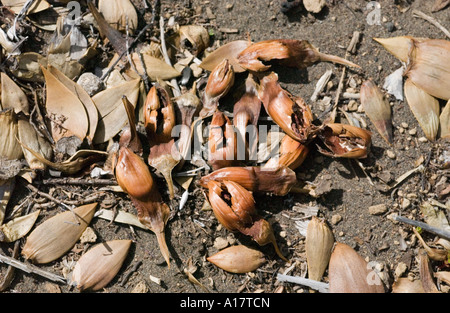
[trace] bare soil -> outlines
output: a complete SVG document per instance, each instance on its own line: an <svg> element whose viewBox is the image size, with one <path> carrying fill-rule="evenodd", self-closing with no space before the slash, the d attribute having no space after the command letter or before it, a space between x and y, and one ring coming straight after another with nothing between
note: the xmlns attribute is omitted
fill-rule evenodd
<svg viewBox="0 0 450 313"><path fill-rule="evenodd" d="M450 146L448 141L424 142L418 140L424 135L406 102L391 98L394 134L394 145L389 147L366 117L367 127L373 134L373 144L368 158L360 161L365 173L355 160L335 159L323 156L313 149L297 172L300 177L315 184L329 184L329 190L317 198L304 194L290 194L284 197L265 195L256 197L256 203L261 215L272 223L279 246L290 262L282 262L270 245L261 247L244 236L232 234L220 225L210 210L202 210L204 199L201 189L192 183L188 200L181 212L178 207L182 189L178 189L176 198L171 204L172 215L166 227L166 237L173 260L172 266L169 270L160 253L155 236L152 232L94 218L90 226L97 235L96 243L114 239L133 239L133 245L123 268L110 284L98 293L130 293L140 285L148 293L198 293L206 290L188 281L183 269L194 266L193 276L211 293L272 293L282 285L285 293L309 292L308 288L299 285L277 282L276 275L290 268L288 275L305 277L306 271L305 240L295 223L306 219L300 207L318 207L318 216L327 220L336 240L349 245L368 261L375 261L381 264L387 290L391 290L396 267L401 261L408 266L404 276L418 277L416 257L420 243L412 239L413 234L410 226L398 223L389 218L394 213L422 221L419 205L423 200L435 194L436 164L440 163L439 155ZM369 1L329 1L320 14L309 14L301 5L285 14L281 12L282 0L169 1L163 0L162 5L166 17L173 16L181 23L203 24L213 35L213 47L238 39L250 39L254 41L285 38L307 40L323 52L343 56L355 30L361 32L362 36L355 53L347 58L361 66L361 70L347 70L344 89L350 88L350 80L355 79L357 92L362 81L371 78L381 87L386 76L402 65L371 38L410 35L419 37L444 38L444 34L428 22L412 16L412 9L418 9L429 15L433 1L402 1L378 0L381 7L381 25L369 25L366 18L370 11L365 8ZM321 96L335 97L343 67L328 63L320 63L303 70L276 68L283 86L294 95L303 97L318 117L322 114L322 107L310 100L317 81L327 69L333 69L332 84ZM256 271L248 274L233 274L225 272L207 261L206 257L218 252L214 243L219 236L234 244L240 243L260 249L267 256L268 262ZM76 288L51 282L37 275L16 270L14 279L6 293L46 293L50 292L79 293ZM64 265L77 260L93 243L79 244L62 259L40 267L61 276ZM379 178L389 176L392 181L413 168L422 156L426 171L411 175L395 188L384 193L385 183ZM72 187L56 186L58 196L63 189L67 193L87 195L99 187ZM450 27L450 8L431 14L446 27ZM126 195L110 193L119 200L118 208L135 212ZM370 215L368 207L384 203L388 210L381 215ZM17 203L28 193L25 188L17 188L10 205ZM42 215L38 223L55 214L58 209L52 209ZM2 250L10 256L13 245L2 244ZM341 99L339 107L347 110L349 99ZM337 119L345 123L345 116L339 111ZM135 0L136 7L142 9L142 1ZM0 265L0 274L5 274L6 266ZM148 12L141 16L142 20L151 18ZM394 152L395 158L388 157L387 150ZM160 278L160 284L155 283L150 277ZM407 132L412 129L418 130L414 136ZM434 267L448 265L441 263L433 263ZM162 192L167 200L167 192L161 187ZM405 198L409 199L409 205L405 206ZM327 272L323 281L327 283Z"/></svg>

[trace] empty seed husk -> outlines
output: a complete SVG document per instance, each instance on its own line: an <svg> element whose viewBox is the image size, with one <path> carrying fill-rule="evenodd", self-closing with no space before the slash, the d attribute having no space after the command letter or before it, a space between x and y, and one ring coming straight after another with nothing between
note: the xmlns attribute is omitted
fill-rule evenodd
<svg viewBox="0 0 450 313"><path fill-rule="evenodd" d="M367 157L371 143L371 133L364 129L346 124L334 123L332 124L326 124L319 134L319 137L326 147L327 149L318 148L319 152L327 156L339 158L353 158L358 159Z"/></svg>
<svg viewBox="0 0 450 313"><path fill-rule="evenodd" d="M306 238L305 247L307 259L308 271L308 278L315 280L320 281L329 263L334 243L334 237L326 222L314 216L308 224Z"/></svg>
<svg viewBox="0 0 450 313"><path fill-rule="evenodd" d="M404 91L407 102L413 114L417 120L420 126L424 132L427 139L431 141L435 140L438 133L439 127L439 113L440 109L438 100L429 94L419 87L411 80L407 79L404 84Z"/></svg>
<svg viewBox="0 0 450 313"><path fill-rule="evenodd" d="M388 102L377 85L371 80L367 80L362 84L360 92L361 98L361 103L364 109L365 114L366 114L375 126L378 131L384 140L390 145L392 145L393 141L392 125L391 114L391 110L390 106Z"/></svg>
<svg viewBox="0 0 450 313"><path fill-rule="evenodd" d="M207 258L208 261L228 272L241 274L251 272L257 269L267 261L263 253L258 250L242 245L237 245L226 248L215 254Z"/></svg>
<svg viewBox="0 0 450 313"><path fill-rule="evenodd" d="M351 247L343 243L337 242L331 255L328 272L329 272L329 283L330 293L383 293L385 292L383 284L377 273L370 268L365 260Z"/></svg>
<svg viewBox="0 0 450 313"><path fill-rule="evenodd" d="M94 214L97 207L97 203L93 203L78 207L72 210L57 214L36 227L27 238L24 246L22 250L22 255L33 262L41 264L51 262L62 256L73 247L89 224Z"/></svg>
<svg viewBox="0 0 450 313"><path fill-rule="evenodd" d="M121 268L130 248L132 241L130 240L113 240L98 244L93 247L80 257L76 264L72 276L72 281L80 291L89 290L95 291L104 288L114 278Z"/></svg>

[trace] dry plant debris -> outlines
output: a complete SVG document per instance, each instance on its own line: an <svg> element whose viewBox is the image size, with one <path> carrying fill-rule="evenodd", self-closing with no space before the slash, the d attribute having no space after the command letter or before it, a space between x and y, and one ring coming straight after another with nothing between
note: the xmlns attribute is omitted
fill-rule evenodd
<svg viewBox="0 0 450 313"><path fill-rule="evenodd" d="M0 150L0 243L6 249L14 245L12 256L0 252L0 262L9 266L0 288L8 291L14 269L68 286L69 290L100 292L117 284L117 276L122 277L121 287L147 262L157 263L158 257L139 260L128 270L133 247L143 244L133 227L153 235L163 259L158 265L170 274L174 264L185 281L200 288L200 292L215 290L214 281L197 274L202 266L221 275L246 275L247 280L238 291L243 291L252 279L257 281L265 266L278 275L271 292L286 287L295 292L295 284L321 292L449 292L450 227L447 219L450 206L449 170L450 166L450 41L443 39L432 39L409 35L372 38L401 63L402 67L386 81L383 89L401 94L395 98L406 103L424 134L418 141L434 143L429 154L418 159L413 169L394 179L389 171L374 167L374 141L380 138L392 149L398 133L416 134L405 122L396 130L390 98L358 62L369 55L359 56L357 48L362 35L356 30L343 56L330 54L303 38L236 39L223 44L214 40L213 30L189 16L170 16L158 0L140 10L132 0L80 1L71 12L64 1L2 1L1 55ZM303 208L292 203L295 196L318 200L332 191L333 177L328 174L319 182L311 182L302 167L313 155L316 166L324 169L326 160L339 160L350 166L351 171L361 170L376 192L397 194L399 212L405 212L415 200L421 221L390 213L389 204L366 205L373 218L387 218L413 228L401 235L403 245L417 240L416 270L408 281L399 273L392 282L388 269L363 257L331 230L341 224L342 217L337 213L328 221L319 209ZM184 214L195 232L217 239L216 252L181 260L177 252L177 240L167 240L173 221ZM304 71L325 62L329 67L318 81L310 102L304 95L289 91L280 74L285 69ZM288 206L287 219L303 214L292 229L299 241L296 246L285 243L286 231L276 227L265 209L264 196L280 200ZM107 220L107 226L130 231L115 238L110 235L80 242L83 232L98 218ZM327 1L289 1L281 6L284 14L304 8L310 14L322 14ZM421 177L422 195L400 194L399 185L416 173ZM48 44L30 52L27 42L38 28ZM207 217L183 213L190 199ZM342 74L332 102L332 73L341 68ZM449 1L434 2L433 12L445 10ZM95 79L85 85L79 79L82 74L93 74ZM431 22L445 32L442 24L415 11L416 15ZM161 287L161 280L150 273L149 279ZM391 150L385 153L393 161L399 156ZM56 262L62 270L42 266ZM212 225L228 237L217 237ZM354 241L363 245L366 240L355 236ZM387 244L376 248L381 252L389 248ZM323 107L321 116L316 111L318 103ZM12 199L12 194L23 194L21 198ZM292 270L303 275L288 276ZM139 289L149 290L142 281ZM145 13L150 16L142 26Z"/></svg>

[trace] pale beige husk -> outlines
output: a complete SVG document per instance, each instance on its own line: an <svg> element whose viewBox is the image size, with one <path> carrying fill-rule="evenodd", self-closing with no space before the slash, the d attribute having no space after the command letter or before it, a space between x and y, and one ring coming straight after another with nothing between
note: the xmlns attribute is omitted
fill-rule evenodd
<svg viewBox="0 0 450 313"><path fill-rule="evenodd" d="M7 74L2 72L1 75L1 98L0 109L7 109L12 108L16 114L22 112L28 115L29 113L29 104L27 96L24 92Z"/></svg>
<svg viewBox="0 0 450 313"><path fill-rule="evenodd" d="M328 272L329 272L329 287L331 293L383 293L385 292L383 284L380 278L373 275L377 275L377 273L369 267L367 262L351 247L343 243L338 242L331 256Z"/></svg>
<svg viewBox="0 0 450 313"><path fill-rule="evenodd" d="M413 114L417 120L420 126L424 132L427 139L433 141L436 137L438 133L439 125L439 113L440 109L438 100L420 88L413 82L409 79L406 79L404 86L404 91L406 99L411 110Z"/></svg>
<svg viewBox="0 0 450 313"><path fill-rule="evenodd" d="M108 23L115 29L125 33L128 27L129 34L133 34L138 26L138 17L137 12L134 6L130 0L99 0L98 5L99 11L103 16Z"/></svg>
<svg viewBox="0 0 450 313"><path fill-rule="evenodd" d="M119 133L124 128L128 121L128 119L122 100L124 95L135 108L137 103L139 94L140 79L133 80L121 83L115 86L102 91L93 96L92 98L99 112L99 119L97 129L93 141L94 144L104 143Z"/></svg>
<svg viewBox="0 0 450 313"><path fill-rule="evenodd" d="M18 135L18 121L16 115L12 109L10 109L0 112L0 156L11 160L17 159L21 159L23 155L22 149L19 143L16 139Z"/></svg>
<svg viewBox="0 0 450 313"><path fill-rule="evenodd" d="M308 223L305 247L307 259L308 271L308 277L313 280L320 281L329 263L334 243L334 237L330 229L325 222L316 217L312 217L311 221Z"/></svg>
<svg viewBox="0 0 450 313"><path fill-rule="evenodd" d="M41 210L37 210L37 211L30 213L26 215L15 218L7 223L0 226L0 230L4 236L4 242L13 242L23 237L31 230L35 223L39 215L40 211Z"/></svg>
<svg viewBox="0 0 450 313"><path fill-rule="evenodd" d="M375 41L379 43L390 53L403 62L407 63L409 56L410 50L412 46L413 37L409 36L397 36L399 37L383 38L374 38Z"/></svg>
<svg viewBox="0 0 450 313"><path fill-rule="evenodd" d="M414 84L422 89L427 93L434 97L445 100L450 100L450 41L434 39L429 39L427 40L413 40L413 47L410 53L409 63L405 74Z"/></svg>
<svg viewBox="0 0 450 313"><path fill-rule="evenodd" d="M0 225L3 223L5 215L6 207L7 207L15 186L15 178L10 178L8 179L0 179Z"/></svg>
<svg viewBox="0 0 450 313"><path fill-rule="evenodd" d="M440 119L439 136L441 138L450 138L450 100L449 100L443 109L440 115Z"/></svg>
<svg viewBox="0 0 450 313"><path fill-rule="evenodd" d="M262 265L267 261L263 253L258 250L242 245L237 245L226 248L215 254L207 258L208 261L221 268L228 272L235 273L246 273L254 271Z"/></svg>
<svg viewBox="0 0 450 313"><path fill-rule="evenodd" d="M51 160L53 156L53 150L51 145L48 140L43 137L37 133L35 129L27 119L21 118L18 122L18 137L21 142L28 147L34 151L38 153L47 160ZM47 164L41 161L32 153L28 150L22 146L23 153L26 160L30 169L37 170L44 170L47 168Z"/></svg>
<svg viewBox="0 0 450 313"><path fill-rule="evenodd" d="M94 215L95 211L97 207L97 203L92 203L75 208L56 215L50 218L35 228L27 238L26 242L22 250L22 255L27 259L35 263L42 264L51 262L62 256L73 247L89 224Z"/></svg>
<svg viewBox="0 0 450 313"><path fill-rule="evenodd" d="M126 258L132 242L131 240L113 240L98 244L93 247L83 255L76 263L72 276L72 281L80 291L87 290L95 291L104 288L116 275L122 266L124 261Z"/></svg>

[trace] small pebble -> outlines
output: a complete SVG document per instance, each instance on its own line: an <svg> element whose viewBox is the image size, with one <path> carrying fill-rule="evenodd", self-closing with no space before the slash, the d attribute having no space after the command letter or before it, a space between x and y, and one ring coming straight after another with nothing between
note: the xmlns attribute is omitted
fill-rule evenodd
<svg viewBox="0 0 450 313"><path fill-rule="evenodd" d="M408 131L409 135L413 136L417 134L417 128L414 128Z"/></svg>
<svg viewBox="0 0 450 313"><path fill-rule="evenodd" d="M407 123L403 122L401 123L401 127L403 127L405 129L407 129L409 125Z"/></svg>
<svg viewBox="0 0 450 313"><path fill-rule="evenodd" d="M402 201L401 205L402 209L406 209L407 208L411 205L411 201L407 198L403 198Z"/></svg>
<svg viewBox="0 0 450 313"><path fill-rule="evenodd" d="M227 239L221 237L217 237L214 242L214 247L219 250L221 250L225 248L229 245L229 243Z"/></svg>
<svg viewBox="0 0 450 313"><path fill-rule="evenodd" d="M394 273L395 273L395 277L398 278L402 276L406 271L407 270L407 266L404 262L400 262L397 266Z"/></svg>
<svg viewBox="0 0 450 313"><path fill-rule="evenodd" d="M372 215L378 215L383 214L388 211L386 204L377 204L379 205L374 205L369 207L369 213Z"/></svg>
<svg viewBox="0 0 450 313"><path fill-rule="evenodd" d="M350 100L347 107L348 107L348 111L354 112L352 111L357 111L358 107L358 105L357 101L353 100Z"/></svg>
<svg viewBox="0 0 450 313"><path fill-rule="evenodd" d="M419 140L419 142L424 143L428 141L429 140L425 137L421 137L417 140Z"/></svg>
<svg viewBox="0 0 450 313"><path fill-rule="evenodd" d="M396 31L395 30L395 25L394 23L390 21L391 22L387 22L385 25L387 31L390 32Z"/></svg>
<svg viewBox="0 0 450 313"><path fill-rule="evenodd" d="M97 235L96 235L94 230L91 227L87 227L80 237L80 242L83 243L92 243L96 242L97 238Z"/></svg>
<svg viewBox="0 0 450 313"><path fill-rule="evenodd" d="M132 290L131 293L148 293L148 289L149 290L145 282L144 281L140 281Z"/></svg>
<svg viewBox="0 0 450 313"><path fill-rule="evenodd" d="M90 95L88 96L92 96L104 89L104 85L102 80L97 76L94 74L90 72L85 72L87 73L84 73L78 78L77 83L78 84Z"/></svg>
<svg viewBox="0 0 450 313"><path fill-rule="evenodd" d="M396 157L396 156L395 152L391 150L387 150L386 152L387 156L391 159L395 159Z"/></svg>
<svg viewBox="0 0 450 313"><path fill-rule="evenodd" d="M342 216L338 214L334 214L336 215L333 215L331 219L331 223L334 225L338 224L342 219Z"/></svg>

